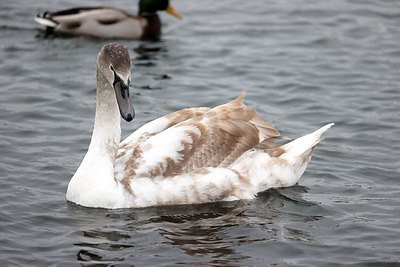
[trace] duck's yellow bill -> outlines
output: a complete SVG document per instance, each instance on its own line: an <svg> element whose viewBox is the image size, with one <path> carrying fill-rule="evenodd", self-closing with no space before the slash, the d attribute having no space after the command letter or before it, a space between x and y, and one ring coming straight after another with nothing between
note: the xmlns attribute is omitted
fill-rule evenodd
<svg viewBox="0 0 400 267"><path fill-rule="evenodd" d="M169 4L166 10L167 12L176 17L180 19L184 18L173 8L171 4Z"/></svg>

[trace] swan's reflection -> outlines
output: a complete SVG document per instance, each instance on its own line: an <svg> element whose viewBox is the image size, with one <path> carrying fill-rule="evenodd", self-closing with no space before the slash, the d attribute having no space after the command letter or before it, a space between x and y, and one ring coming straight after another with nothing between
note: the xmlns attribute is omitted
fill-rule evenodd
<svg viewBox="0 0 400 267"><path fill-rule="evenodd" d="M118 262L131 263L154 259L164 258L171 263L189 263L193 260L200 259L210 265L238 266L241 261L249 257L241 250L241 246L279 240L298 240L310 242L314 239L310 232L294 227L297 222L309 222L320 220L322 216L303 215L296 210L300 207L306 208L316 204L308 202L301 197L306 187L296 186L290 188L269 190L259 195L258 199L251 201L242 201L182 206L157 207L127 210L108 210L84 208L69 204L70 215L80 221L80 227L81 235L75 244L78 248L77 259L83 265L90 263L112 264Z"/></svg>

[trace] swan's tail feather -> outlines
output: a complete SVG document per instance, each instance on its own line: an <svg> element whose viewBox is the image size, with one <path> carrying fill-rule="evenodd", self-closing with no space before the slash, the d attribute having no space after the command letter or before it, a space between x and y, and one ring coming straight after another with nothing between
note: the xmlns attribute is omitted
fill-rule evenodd
<svg viewBox="0 0 400 267"><path fill-rule="evenodd" d="M322 134L328 130L328 129L334 125L334 123L330 123L311 133L296 139L289 143L281 146L280 148L284 149L285 151L293 156L300 156L302 155L311 149L322 140L324 139L320 137L322 136Z"/></svg>

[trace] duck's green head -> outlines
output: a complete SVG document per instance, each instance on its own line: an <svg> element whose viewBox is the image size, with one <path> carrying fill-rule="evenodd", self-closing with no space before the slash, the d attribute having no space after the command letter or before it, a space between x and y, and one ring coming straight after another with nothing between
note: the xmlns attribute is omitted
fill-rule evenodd
<svg viewBox="0 0 400 267"><path fill-rule="evenodd" d="M181 19L182 17L172 6L169 2L169 0L140 0L139 5L139 14L151 13L155 13L158 11L160 11L164 10L176 17Z"/></svg>

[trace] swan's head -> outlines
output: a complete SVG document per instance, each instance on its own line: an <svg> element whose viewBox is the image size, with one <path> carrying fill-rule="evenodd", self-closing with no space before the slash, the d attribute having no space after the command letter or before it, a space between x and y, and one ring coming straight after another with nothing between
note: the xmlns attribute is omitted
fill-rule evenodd
<svg viewBox="0 0 400 267"><path fill-rule="evenodd" d="M105 82L107 82L111 85L115 92L116 100L118 104L121 115L126 121L130 121L134 118L135 114L129 88L131 76L131 60L127 48L121 45L115 43L111 43L104 46L99 52L97 60L97 68L98 74L105 78Z"/></svg>

